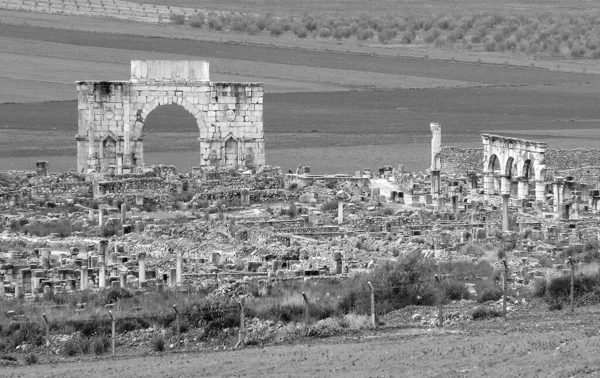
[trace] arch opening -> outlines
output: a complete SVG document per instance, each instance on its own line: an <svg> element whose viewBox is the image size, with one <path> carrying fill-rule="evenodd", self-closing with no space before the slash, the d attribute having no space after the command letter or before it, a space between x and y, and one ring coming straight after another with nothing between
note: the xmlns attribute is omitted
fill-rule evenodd
<svg viewBox="0 0 600 378"><path fill-rule="evenodd" d="M142 143L135 147L135 159L141 159L146 166L161 164L174 165L178 171L191 172L193 167L200 165L199 127L197 119L183 106L175 104L158 105L149 112L146 118L142 120L141 130L136 130Z"/></svg>

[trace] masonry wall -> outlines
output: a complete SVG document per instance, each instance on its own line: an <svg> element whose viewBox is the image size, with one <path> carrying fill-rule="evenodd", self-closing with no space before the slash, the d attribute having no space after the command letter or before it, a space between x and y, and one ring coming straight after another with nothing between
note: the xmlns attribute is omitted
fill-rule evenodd
<svg viewBox="0 0 600 378"><path fill-rule="evenodd" d="M79 126L77 135L78 155L77 172L91 171L104 172L127 170L144 164L143 131L145 120L152 111L162 105L179 105L196 118L199 132L198 166L246 166L251 167L264 165L263 106L263 83L215 83L208 81L208 66L207 62L169 61L132 61L132 81L77 81Z"/></svg>
<svg viewBox="0 0 600 378"><path fill-rule="evenodd" d="M455 177L462 176L466 176L468 171L482 172L483 168L484 152L482 148L466 148L464 149L452 146L443 146L441 154L441 163L442 167L441 172L446 175Z"/></svg>

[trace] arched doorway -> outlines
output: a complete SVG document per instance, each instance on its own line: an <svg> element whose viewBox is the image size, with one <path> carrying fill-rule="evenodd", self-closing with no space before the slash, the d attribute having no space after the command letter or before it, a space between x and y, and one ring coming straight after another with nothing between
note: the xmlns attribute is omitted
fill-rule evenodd
<svg viewBox="0 0 600 378"><path fill-rule="evenodd" d="M143 159L145 166L161 164L168 165L173 165L181 172L191 172L193 167L200 165L199 129L196 118L180 105L171 104L158 106L149 113L143 124L141 137L137 137L143 140L143 150L136 148L136 159Z"/></svg>
<svg viewBox="0 0 600 378"><path fill-rule="evenodd" d="M238 163L238 143L233 137L229 137L226 141L224 146L225 160L225 166L230 167L237 167Z"/></svg>

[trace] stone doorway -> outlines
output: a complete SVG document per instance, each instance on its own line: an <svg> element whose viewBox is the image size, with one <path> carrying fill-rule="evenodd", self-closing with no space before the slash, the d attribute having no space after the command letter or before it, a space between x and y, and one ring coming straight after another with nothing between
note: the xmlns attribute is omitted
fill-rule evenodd
<svg viewBox="0 0 600 378"><path fill-rule="evenodd" d="M225 166L230 167L236 167L238 160L238 142L233 138L231 137L225 141Z"/></svg>

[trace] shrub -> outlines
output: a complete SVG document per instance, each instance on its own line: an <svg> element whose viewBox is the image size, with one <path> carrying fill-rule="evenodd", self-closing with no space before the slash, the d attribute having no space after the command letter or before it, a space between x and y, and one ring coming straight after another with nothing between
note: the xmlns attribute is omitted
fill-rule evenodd
<svg viewBox="0 0 600 378"><path fill-rule="evenodd" d="M297 208L296 208L295 204L292 203L284 212L284 214L289 216L290 218L294 218L297 216L298 212Z"/></svg>
<svg viewBox="0 0 600 378"><path fill-rule="evenodd" d="M475 320L481 320L489 318L499 317L503 314L501 312L496 310L485 307L477 307L473 312L471 317Z"/></svg>
<svg viewBox="0 0 600 378"><path fill-rule="evenodd" d="M543 297L546 293L546 279L535 279L534 281L533 296L536 297Z"/></svg>
<svg viewBox="0 0 600 378"><path fill-rule="evenodd" d="M329 201L324 203L321 208L322 211L328 211L337 210L338 208L338 201L336 200L332 200L334 201Z"/></svg>
<svg viewBox="0 0 600 378"><path fill-rule="evenodd" d="M37 356L33 353L30 353L26 355L24 360L27 365L32 365L37 363L38 361L38 360Z"/></svg>
<svg viewBox="0 0 600 378"><path fill-rule="evenodd" d="M68 356L74 356L78 353L80 352L80 345L79 340L75 339L76 338L72 338L68 340L63 344L63 353Z"/></svg>
<svg viewBox="0 0 600 378"><path fill-rule="evenodd" d="M326 27L323 27L319 29L319 37L324 38L329 38L332 34L332 32L330 28Z"/></svg>
<svg viewBox="0 0 600 378"><path fill-rule="evenodd" d="M185 16L182 14L178 14L172 13L169 18L174 24L179 25L183 25L185 21Z"/></svg>
<svg viewBox="0 0 600 378"><path fill-rule="evenodd" d="M556 301L567 301L570 297L571 279L569 275L565 275L552 278L547 284L546 291L547 294L550 299ZM598 278L584 275L575 277L574 282L574 295L576 298L582 296L587 293L594 293L599 284Z"/></svg>
<svg viewBox="0 0 600 378"><path fill-rule="evenodd" d="M299 38L306 38L308 34L308 30L305 27L301 26L294 30L294 34Z"/></svg>
<svg viewBox="0 0 600 378"><path fill-rule="evenodd" d="M490 301L497 301L501 299L503 294L502 290L496 289L494 290L488 290L484 292L478 300L478 302L482 303Z"/></svg>
<svg viewBox="0 0 600 378"><path fill-rule="evenodd" d="M584 47L579 44L580 43L575 42L571 47L570 52L571 56L576 58L584 56L586 51Z"/></svg>
<svg viewBox="0 0 600 378"><path fill-rule="evenodd" d="M558 302L554 303L549 304L548 308L551 312L552 311L562 310L563 306L562 303Z"/></svg>
<svg viewBox="0 0 600 378"><path fill-rule="evenodd" d="M450 300L458 300L462 299L465 292L469 293L468 292L464 284L463 284L459 282L451 282L444 286L444 296Z"/></svg>
<svg viewBox="0 0 600 378"><path fill-rule="evenodd" d="M191 27L194 28L200 28L204 25L205 21L205 20L204 16L200 15L197 15L192 18L191 18L189 22Z"/></svg>
<svg viewBox="0 0 600 378"><path fill-rule="evenodd" d="M373 38L374 34L373 30L371 29L365 29L359 28L356 32L357 39L361 41L364 41Z"/></svg>
<svg viewBox="0 0 600 378"><path fill-rule="evenodd" d="M384 44L388 42L397 36L397 31L394 29L386 28L379 32L378 34L378 38L379 42Z"/></svg>
<svg viewBox="0 0 600 378"><path fill-rule="evenodd" d="M165 341L163 337L161 336L157 336L152 342L152 350L155 351L160 352L164 351L165 345Z"/></svg>
<svg viewBox="0 0 600 378"><path fill-rule="evenodd" d="M282 28L278 25L272 25L270 29L270 35L276 37L277 37L284 33L283 32Z"/></svg>
<svg viewBox="0 0 600 378"><path fill-rule="evenodd" d="M106 337L105 336L102 336L98 337L94 340L93 345L94 352L96 355L100 355L104 354L110 345L111 341Z"/></svg>
<svg viewBox="0 0 600 378"><path fill-rule="evenodd" d="M254 35L258 34L261 30L256 24L251 24L246 27L246 33L250 35Z"/></svg>
<svg viewBox="0 0 600 378"><path fill-rule="evenodd" d="M217 17L211 17L208 22L208 24L209 28L214 30L217 31L221 31L223 28L223 24L221 20Z"/></svg>

